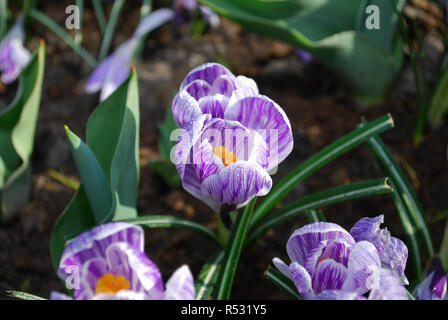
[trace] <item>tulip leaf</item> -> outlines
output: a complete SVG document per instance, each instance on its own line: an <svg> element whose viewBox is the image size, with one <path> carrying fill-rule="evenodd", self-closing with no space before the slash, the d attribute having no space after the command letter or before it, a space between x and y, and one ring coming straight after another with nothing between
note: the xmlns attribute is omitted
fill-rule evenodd
<svg viewBox="0 0 448 320"><path fill-rule="evenodd" d="M273 267L269 266L265 273L266 278L272 282L272 283L292 297L292 298L302 300L302 297L298 294L297 290L293 281Z"/></svg>
<svg viewBox="0 0 448 320"><path fill-rule="evenodd" d="M350 133L337 140L311 157L295 169L287 176L274 186L268 195L263 198L263 200L256 209L251 223L252 227L259 223L281 199L285 197L296 185L326 164L348 151L354 148L373 136L381 133L393 127L393 121L390 115L386 115L368 124L362 128L358 128Z"/></svg>
<svg viewBox="0 0 448 320"><path fill-rule="evenodd" d="M325 0L278 0L274 1L254 0L199 0L204 4L224 16L240 24L245 28L250 31L286 42L309 51L319 60L338 71L341 75L354 90L355 96L362 102L366 104L378 103L384 99L385 94L402 62L402 47L396 36L396 27L397 19L393 5L389 0L376 0L364 1L342 0L335 1ZM366 24L369 15L365 12L367 5L376 5L379 10L379 29L367 29ZM404 0L399 0L396 5L400 12L403 6Z"/></svg>
<svg viewBox="0 0 448 320"><path fill-rule="evenodd" d="M209 300L211 296L217 281L220 268L224 255L224 251L220 251L210 257L206 262L200 272L199 276L196 281L195 289L196 293L196 300Z"/></svg>
<svg viewBox="0 0 448 320"><path fill-rule="evenodd" d="M13 218L18 211L25 205L28 200L31 186L31 156L33 151L35 130L38 117L44 72L45 62L45 43L41 41L38 48L34 53L29 63L22 71L18 90L14 100L0 115L0 214L1 220L6 222Z"/></svg>
<svg viewBox="0 0 448 320"><path fill-rule="evenodd" d="M84 232L99 224L115 220L137 218L137 194L140 170L139 165L139 125L140 120L137 75L133 70L126 81L94 110L87 124L87 143L82 142L75 134L67 130L68 139L74 159L81 177L81 185L71 202L58 220L53 231L50 243L52 259L55 267L57 267L64 248L67 242Z"/></svg>
<svg viewBox="0 0 448 320"><path fill-rule="evenodd" d="M170 216L164 216L151 215L130 219L121 220L133 224L140 225L146 228L180 228L184 229L189 230L210 240L214 242L219 245L219 241L216 236L211 230L206 227L202 225L188 220L177 218Z"/></svg>
<svg viewBox="0 0 448 320"><path fill-rule="evenodd" d="M389 184L387 178L383 178L381 179L377 179L359 182L351 184L334 187L296 200L286 205L280 209L271 216L267 218L264 224L254 227L251 231L247 242L250 244L257 240L267 232L278 225L294 217L313 209L317 209L327 205L333 204L338 202L345 201L368 196L394 192Z"/></svg>

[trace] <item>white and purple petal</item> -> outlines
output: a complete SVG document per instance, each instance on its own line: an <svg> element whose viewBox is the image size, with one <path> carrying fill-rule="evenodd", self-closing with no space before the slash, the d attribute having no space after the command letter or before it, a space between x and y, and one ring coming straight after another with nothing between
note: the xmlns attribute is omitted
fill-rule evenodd
<svg viewBox="0 0 448 320"><path fill-rule="evenodd" d="M351 249L347 267L348 269L348 276L342 288L343 290L348 291L357 292L361 294L365 293L378 284L380 280L380 276L381 262L377 251L374 245L367 241L360 241Z"/></svg>
<svg viewBox="0 0 448 320"><path fill-rule="evenodd" d="M217 63L206 63L195 68L189 72L184 80L181 85L181 90L185 88L187 85L196 80L202 80L206 82L210 85L213 85L215 79L222 75L229 75L232 79L234 76L227 68Z"/></svg>
<svg viewBox="0 0 448 320"><path fill-rule="evenodd" d="M310 275L303 266L296 262L292 262L290 266L290 272L294 283L299 293L303 298L308 300L314 298L314 291L312 285L312 280Z"/></svg>
<svg viewBox="0 0 448 320"><path fill-rule="evenodd" d="M180 128L185 128L189 122L193 121L203 114L200 108L198 103L188 92L184 91L180 91L173 100L172 106L172 110L173 118L176 124Z"/></svg>
<svg viewBox="0 0 448 320"><path fill-rule="evenodd" d="M282 108L266 96L259 95L243 98L232 104L232 98L224 114L225 119L237 121L248 128L257 130L267 143L270 151L269 164L269 170L273 169L287 157L292 150L293 146L293 140L291 126L288 118Z"/></svg>
<svg viewBox="0 0 448 320"><path fill-rule="evenodd" d="M316 296L317 301L318 300L363 300L366 298L357 293L358 292L354 292L339 290L325 290L321 292Z"/></svg>
<svg viewBox="0 0 448 320"><path fill-rule="evenodd" d="M316 295L322 291L326 290L341 289L347 276L347 268L342 264L335 261L331 259L325 259L318 264L312 278L312 286Z"/></svg>
<svg viewBox="0 0 448 320"><path fill-rule="evenodd" d="M84 263L91 259L99 257L105 258L107 248L112 244L118 242L123 242L128 244L138 250L143 251L144 240L142 228L129 223L121 222L114 222L98 226L80 235L68 244L63 253L59 267L58 274L63 280L72 274L74 269L81 270Z"/></svg>
<svg viewBox="0 0 448 320"><path fill-rule="evenodd" d="M378 285L371 290L368 299L371 300L408 300L409 298L406 290L399 276L395 272L388 269L382 268L380 271L380 280L378 283Z"/></svg>
<svg viewBox="0 0 448 320"><path fill-rule="evenodd" d="M292 275L290 269L290 267L279 258L275 257L272 261L275 267L282 273L289 278L292 279Z"/></svg>
<svg viewBox="0 0 448 320"><path fill-rule="evenodd" d="M315 222L317 223L309 224L296 230L291 236L288 241L286 248L291 261L295 261L304 266L309 253L322 241L327 240L332 240L345 243L349 248L355 245L355 241L351 235L344 229L337 224L325 222Z"/></svg>
<svg viewBox="0 0 448 320"><path fill-rule="evenodd" d="M154 11L150 13L142 19L138 26L136 31L133 36L138 38L143 36L164 24L173 19L175 15L174 11L168 8L163 8Z"/></svg>
<svg viewBox="0 0 448 320"><path fill-rule="evenodd" d="M418 286L415 290L415 296L417 300L439 300L444 299L447 295L447 276L445 272L440 258L435 258L432 262L432 266L422 282Z"/></svg>
<svg viewBox="0 0 448 320"><path fill-rule="evenodd" d="M175 271L171 277L167 282L164 297L165 300L195 300L195 286L193 277L191 272L188 266L184 265Z"/></svg>

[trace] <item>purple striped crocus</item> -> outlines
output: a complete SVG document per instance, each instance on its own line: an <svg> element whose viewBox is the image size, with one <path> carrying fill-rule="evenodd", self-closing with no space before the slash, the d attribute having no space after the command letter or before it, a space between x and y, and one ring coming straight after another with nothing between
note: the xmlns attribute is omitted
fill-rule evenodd
<svg viewBox="0 0 448 320"><path fill-rule="evenodd" d="M74 299L79 300L163 300L192 300L195 296L194 281L188 266L184 265L175 271L164 287L161 274L158 268L144 253L144 237L142 228L129 223L113 222L98 226L91 230L82 234L68 244L62 255L58 271L59 277L64 280L69 290L74 288ZM53 292L50 299L73 299L64 294Z"/></svg>
<svg viewBox="0 0 448 320"><path fill-rule="evenodd" d="M378 240L387 248L389 253L396 252L403 253L405 246L399 239L388 236L384 238L385 230L378 231L375 224L368 224L364 218L355 224L350 233L335 223L319 222L307 225L296 230L291 236L286 247L292 264L288 265L278 258L274 258L273 262L277 269L293 280L300 295L305 299L348 300L355 299L390 300L407 300L408 296L402 279L403 275L395 268L385 267L393 265L391 256L381 254L376 243ZM405 266L407 258L407 249L406 254L400 255L400 269ZM382 221L384 216L379 216L373 221ZM369 238L370 240L363 239L358 241L357 238ZM377 238L373 238L372 234L376 234ZM365 237L361 236L364 231ZM368 229L369 225L373 230Z"/></svg>
<svg viewBox="0 0 448 320"><path fill-rule="evenodd" d="M16 80L20 74L22 70L28 63L31 57L30 52L23 46L24 39L23 20L23 16L20 16L3 40L0 44L0 71L2 74L2 82L9 84Z"/></svg>
<svg viewBox="0 0 448 320"><path fill-rule="evenodd" d="M254 197L267 194L271 190L272 180L268 172L272 172L288 155L292 150L293 142L291 127L288 119L281 107L269 98L259 94L257 85L253 80L242 76L234 76L228 69L217 63L207 63L192 70L185 78L172 104L173 117L177 125L184 130L180 136L174 151L173 161L176 165L184 187L187 191L207 204L217 212L221 213L241 207Z"/></svg>
<svg viewBox="0 0 448 320"><path fill-rule="evenodd" d="M100 97L100 101L104 100L122 84L128 76L130 71L130 65L141 38L151 31L174 18L174 11L163 7L163 9L159 9L149 14L144 18L142 20L131 38L127 40L122 44L109 56L102 61L93 72L88 79L86 83L86 91L90 93L101 91Z"/></svg>
<svg viewBox="0 0 448 320"><path fill-rule="evenodd" d="M414 293L417 300L435 300L448 299L447 292L447 277L441 261L438 257L433 259L431 268L430 269L425 276L425 278L418 286L415 290Z"/></svg>

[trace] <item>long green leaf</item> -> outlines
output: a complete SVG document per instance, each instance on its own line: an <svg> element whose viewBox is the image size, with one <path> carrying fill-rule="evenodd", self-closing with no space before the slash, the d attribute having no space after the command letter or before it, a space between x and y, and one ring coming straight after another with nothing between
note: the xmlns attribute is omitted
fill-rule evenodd
<svg viewBox="0 0 448 320"><path fill-rule="evenodd" d="M0 0L0 41L2 40L6 33L7 27L7 21L8 5L8 1L6 0Z"/></svg>
<svg viewBox="0 0 448 320"><path fill-rule="evenodd" d="M86 50L81 46L76 43L73 38L71 38L69 34L54 21L49 17L39 11L35 9L31 8L28 13L30 17L39 22L52 31L71 47L76 53L88 63L91 67L95 67L97 63L96 59Z"/></svg>
<svg viewBox="0 0 448 320"><path fill-rule="evenodd" d="M323 149L319 152L311 157L295 169L286 177L279 182L263 200L255 211L251 225L251 229L262 220L278 202L288 194L297 184L329 162L362 143L372 136L379 134L393 127L393 121L390 115L386 115L368 124L362 128L358 128L350 133L339 139Z"/></svg>
<svg viewBox="0 0 448 320"><path fill-rule="evenodd" d="M243 248L245 241L254 206L257 198L253 198L244 209L244 211L240 211L234 224L232 230L225 252L224 258L216 285L216 289L213 297L217 300L228 300L230 296L231 291L235 274L238 264L241 252Z"/></svg>
<svg viewBox="0 0 448 320"><path fill-rule="evenodd" d="M121 220L123 221L138 225L147 228L180 228L185 229L191 231L208 239L220 245L219 241L215 234L211 230L204 226L200 224L191 221L170 216L160 215L152 215L148 216L144 216L136 218Z"/></svg>
<svg viewBox="0 0 448 320"><path fill-rule="evenodd" d="M371 152L380 165L382 170L385 175L390 177L396 187L396 191L400 196L413 224L422 238L428 254L430 256L434 255L434 250L430 234L426 223L421 205L406 176L386 146L382 141L380 137L375 136L368 139L367 144Z"/></svg>
<svg viewBox="0 0 448 320"><path fill-rule="evenodd" d="M1 221L8 221L13 218L18 211L26 204L29 196L31 184L31 156L34 146L34 135L37 122L41 96L45 65L45 43L41 41L39 47L34 53L26 68L22 70L20 78L20 84L14 100L0 115L0 200Z"/></svg>
<svg viewBox="0 0 448 320"><path fill-rule="evenodd" d="M299 199L288 204L268 218L264 224L255 227L250 234L247 243L250 244L257 240L267 232L278 225L296 216L304 213L309 210L315 209L342 201L345 201L368 196L394 192L393 190L387 182L387 178L378 179L359 182L348 185L339 186L322 191Z"/></svg>
<svg viewBox="0 0 448 320"><path fill-rule="evenodd" d="M106 30L107 24L107 22L103 7L102 8L101 0L92 0L92 2L94 10L97 20L98 24L100 28L101 34L104 34Z"/></svg>
<svg viewBox="0 0 448 320"><path fill-rule="evenodd" d="M195 300L209 300L214 289L218 276L221 264L224 257L224 251L219 251L208 259L204 265L196 281L195 288L196 294Z"/></svg>
<svg viewBox="0 0 448 320"><path fill-rule="evenodd" d="M446 222L444 234L440 250L439 255L444 267L446 272L448 273L448 219Z"/></svg>
<svg viewBox="0 0 448 320"><path fill-rule="evenodd" d="M276 269L270 266L269 266L265 273L266 278L279 288L285 292L293 298L296 299L302 300L302 298L298 293L296 288L292 280L287 277Z"/></svg>

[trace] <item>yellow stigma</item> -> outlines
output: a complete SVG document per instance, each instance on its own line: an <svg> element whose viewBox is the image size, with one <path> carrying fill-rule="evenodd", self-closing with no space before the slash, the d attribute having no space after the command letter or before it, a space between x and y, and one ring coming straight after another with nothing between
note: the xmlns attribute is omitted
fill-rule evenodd
<svg viewBox="0 0 448 320"><path fill-rule="evenodd" d="M95 294L106 293L115 293L121 290L126 290L130 288L130 283L122 276L117 276L107 273L109 274L104 274L97 282Z"/></svg>
<svg viewBox="0 0 448 320"><path fill-rule="evenodd" d="M213 153L219 157L222 161L226 168L229 164L236 162L237 161L238 161L236 154L232 152L227 150L224 146L218 146L213 149Z"/></svg>

